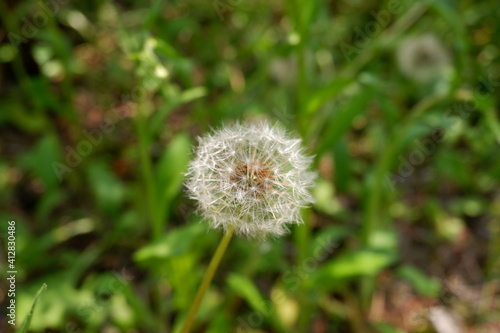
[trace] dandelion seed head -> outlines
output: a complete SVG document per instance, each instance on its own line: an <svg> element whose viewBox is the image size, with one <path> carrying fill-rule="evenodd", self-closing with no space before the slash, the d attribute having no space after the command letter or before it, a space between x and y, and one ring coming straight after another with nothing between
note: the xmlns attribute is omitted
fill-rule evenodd
<svg viewBox="0 0 500 333"><path fill-rule="evenodd" d="M289 138L284 130L278 126L272 126L265 122L253 124L237 124L222 128L199 139L199 144L194 157L188 168L186 185L190 198L197 200L200 214L208 220L212 228L222 228L226 230L233 225L236 233L253 238L264 238L271 235L277 236L286 233L288 224L301 223L300 208L307 207L313 200L309 190L313 185L316 173L308 171L312 158L304 154L300 140Z"/></svg>
<svg viewBox="0 0 500 333"><path fill-rule="evenodd" d="M444 75L450 70L451 64L451 59L447 50L438 38L432 34L424 34L419 36L409 37L402 42L398 48L397 53L397 57L398 65L403 74L417 82L425 83Z"/></svg>

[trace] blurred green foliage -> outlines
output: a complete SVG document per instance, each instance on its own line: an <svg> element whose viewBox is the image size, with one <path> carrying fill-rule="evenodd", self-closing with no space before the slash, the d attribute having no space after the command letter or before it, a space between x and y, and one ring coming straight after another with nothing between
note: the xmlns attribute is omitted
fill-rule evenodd
<svg viewBox="0 0 500 333"><path fill-rule="evenodd" d="M178 332L220 235L197 217L194 205L182 191L184 176L197 136L231 121L265 119L281 123L302 138L319 174L313 207L303 211L306 224L292 228L290 236L258 242L234 238L197 316L196 332L434 332L433 323L426 316L431 304L442 304L459 315L473 331L490 327L499 330L500 222L499 22L500 10L496 1L327 1L255 2L215 0L211 2L117 1L1 1L0 54L0 235L5 236L7 221L16 220L17 326L27 315L31 332ZM430 33L440 44L440 48L418 46L410 55L400 45ZM420 74L438 55L447 61L423 82ZM33 296L44 282L47 286L32 316ZM3 291L0 295L1 314L10 300ZM3 247L0 264L6 268L7 253ZM14 329L2 321L1 331ZM411 320L423 314L425 321Z"/></svg>

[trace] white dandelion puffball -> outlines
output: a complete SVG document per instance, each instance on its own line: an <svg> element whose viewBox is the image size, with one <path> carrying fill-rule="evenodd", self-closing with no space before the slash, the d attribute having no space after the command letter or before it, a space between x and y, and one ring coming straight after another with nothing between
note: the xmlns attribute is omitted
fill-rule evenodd
<svg viewBox="0 0 500 333"><path fill-rule="evenodd" d="M223 228L226 232L232 225L236 233L253 238L264 238L270 235L282 235L288 230L286 225L290 223L301 223L300 208L307 206L314 201L308 190L314 185L315 173L307 171L313 158L304 155L300 139L289 139L284 130L277 126L271 126L264 122L254 124L237 124L222 128L209 135L199 138L199 145L196 151L194 160L189 165L186 184L190 197L198 201L199 211L208 220L212 228Z"/></svg>
<svg viewBox="0 0 500 333"><path fill-rule="evenodd" d="M439 77L447 74L451 69L451 58L446 48L434 34L424 34L419 36L409 37L402 42L398 48L397 53L397 60L399 68L403 74L417 82L423 83L428 82Z"/></svg>

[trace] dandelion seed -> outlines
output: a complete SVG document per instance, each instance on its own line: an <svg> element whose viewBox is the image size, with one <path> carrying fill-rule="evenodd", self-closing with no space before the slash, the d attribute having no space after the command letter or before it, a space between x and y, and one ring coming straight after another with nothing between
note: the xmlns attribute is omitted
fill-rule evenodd
<svg viewBox="0 0 500 333"><path fill-rule="evenodd" d="M200 213L209 221L211 228L222 228L227 231L231 225L238 234L254 238L264 238L270 235L283 235L287 230L287 224L301 223L300 209L313 202L309 189L314 185L315 173L308 171L312 158L304 154L300 144L300 140L288 138L284 130L263 122L255 124L238 124L223 128L200 139L194 160L189 165L186 184L190 197L198 201Z"/></svg>

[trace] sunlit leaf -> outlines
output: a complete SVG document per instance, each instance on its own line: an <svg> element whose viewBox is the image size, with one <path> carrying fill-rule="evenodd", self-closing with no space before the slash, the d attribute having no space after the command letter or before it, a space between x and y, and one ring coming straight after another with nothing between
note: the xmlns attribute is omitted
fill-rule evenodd
<svg viewBox="0 0 500 333"><path fill-rule="evenodd" d="M438 279L431 277L426 276L425 274L415 267L406 265L401 267L397 270L397 274L401 277L409 282L418 293L424 296L431 297L438 297L441 289L441 285Z"/></svg>
<svg viewBox="0 0 500 333"><path fill-rule="evenodd" d="M206 226L200 223L192 223L181 227L177 228L167 233L159 240L144 246L134 253L134 258L138 263L145 264L152 261L161 260L186 253L195 243L197 238L202 236L202 234L206 232Z"/></svg>
<svg viewBox="0 0 500 333"><path fill-rule="evenodd" d="M111 214L116 212L122 203L125 196L125 189L122 183L115 175L108 165L100 162L94 162L89 165L87 172L87 176L89 180L89 183L93 192L97 206L104 212Z"/></svg>
<svg viewBox="0 0 500 333"><path fill-rule="evenodd" d="M321 288L329 289L343 282L342 280L351 279L356 277L369 276L373 276L375 275L395 261L396 257L394 253L386 251L379 251L367 249L351 252L338 256L322 266L318 271L313 274L312 279L316 283L321 285Z"/></svg>
<svg viewBox="0 0 500 333"><path fill-rule="evenodd" d="M266 303L260 292L253 282L244 276L233 273L227 278L227 282L231 289L241 297L246 300L251 307L262 314L268 314L269 309L266 305Z"/></svg>

